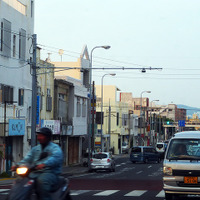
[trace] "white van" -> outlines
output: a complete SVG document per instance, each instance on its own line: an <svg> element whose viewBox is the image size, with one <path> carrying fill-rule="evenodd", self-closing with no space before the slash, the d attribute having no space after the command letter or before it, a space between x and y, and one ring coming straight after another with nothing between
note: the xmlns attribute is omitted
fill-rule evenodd
<svg viewBox="0 0 200 200"><path fill-rule="evenodd" d="M174 137L170 141L167 148L163 164L163 188L165 192L165 199L170 200L177 196L184 195L200 195L200 131L188 131L186 132L182 132L176 133Z"/></svg>

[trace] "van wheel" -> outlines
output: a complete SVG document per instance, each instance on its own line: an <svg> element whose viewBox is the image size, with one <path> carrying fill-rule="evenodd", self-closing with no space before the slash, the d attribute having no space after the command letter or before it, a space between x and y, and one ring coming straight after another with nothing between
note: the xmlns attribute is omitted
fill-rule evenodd
<svg viewBox="0 0 200 200"><path fill-rule="evenodd" d="M165 200L173 200L173 194L165 193Z"/></svg>

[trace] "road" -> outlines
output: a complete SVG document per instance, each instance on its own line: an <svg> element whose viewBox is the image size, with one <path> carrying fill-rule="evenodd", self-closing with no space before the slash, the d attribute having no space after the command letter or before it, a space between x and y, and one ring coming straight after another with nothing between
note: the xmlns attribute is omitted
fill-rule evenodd
<svg viewBox="0 0 200 200"><path fill-rule="evenodd" d="M123 200L151 200L164 200L164 193L162 189L162 163L146 163L148 164L140 163L133 164L129 160L128 154L116 159L116 172L109 172L101 171L89 173L85 173L68 177L70 181L71 194L73 200ZM6 185L4 186L0 186L0 199L5 200L6 194L8 193L10 186Z"/></svg>

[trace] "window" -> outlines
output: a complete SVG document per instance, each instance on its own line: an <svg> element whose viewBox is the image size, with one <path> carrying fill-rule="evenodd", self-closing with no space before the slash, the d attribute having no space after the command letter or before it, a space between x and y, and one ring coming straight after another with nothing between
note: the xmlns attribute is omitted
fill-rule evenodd
<svg viewBox="0 0 200 200"><path fill-rule="evenodd" d="M52 103L51 90L49 89L47 89L47 93L46 104L46 111L52 111Z"/></svg>
<svg viewBox="0 0 200 200"><path fill-rule="evenodd" d="M83 98L82 107L82 117L86 117L86 100L87 99Z"/></svg>
<svg viewBox="0 0 200 200"><path fill-rule="evenodd" d="M19 106L23 106L24 104L24 89L19 89L18 103Z"/></svg>
<svg viewBox="0 0 200 200"><path fill-rule="evenodd" d="M9 57L11 56L11 22L7 21L9 20L3 19L3 21L1 23L1 51L2 51L4 56Z"/></svg>
<svg viewBox="0 0 200 200"><path fill-rule="evenodd" d="M25 52L26 54L26 31L22 29L21 28L19 35L19 59L25 61L26 57L24 56L26 56Z"/></svg>
<svg viewBox="0 0 200 200"><path fill-rule="evenodd" d="M96 124L101 124L101 112L96 112ZM102 125L104 121L104 113L102 113Z"/></svg>
<svg viewBox="0 0 200 200"><path fill-rule="evenodd" d="M119 113L117 113L116 125L118 126L119 124Z"/></svg>
<svg viewBox="0 0 200 200"><path fill-rule="evenodd" d="M122 114L122 126L127 126L128 124L128 114Z"/></svg>
<svg viewBox="0 0 200 200"><path fill-rule="evenodd" d="M81 115L81 110L80 97L77 97L77 117L80 117Z"/></svg>
<svg viewBox="0 0 200 200"><path fill-rule="evenodd" d="M3 22L1 22L1 31L0 44L0 51L3 51Z"/></svg>
<svg viewBox="0 0 200 200"><path fill-rule="evenodd" d="M13 35L13 57L17 56L16 55L16 35Z"/></svg>
<svg viewBox="0 0 200 200"><path fill-rule="evenodd" d="M0 84L0 102L4 103L5 101L10 103L11 105L13 102L13 87L6 85Z"/></svg>

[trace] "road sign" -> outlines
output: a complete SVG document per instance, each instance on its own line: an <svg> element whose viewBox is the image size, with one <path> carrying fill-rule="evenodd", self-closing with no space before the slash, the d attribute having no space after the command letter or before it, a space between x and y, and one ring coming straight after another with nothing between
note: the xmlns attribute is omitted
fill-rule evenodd
<svg viewBox="0 0 200 200"><path fill-rule="evenodd" d="M179 127L185 127L185 120L179 120L178 123Z"/></svg>

